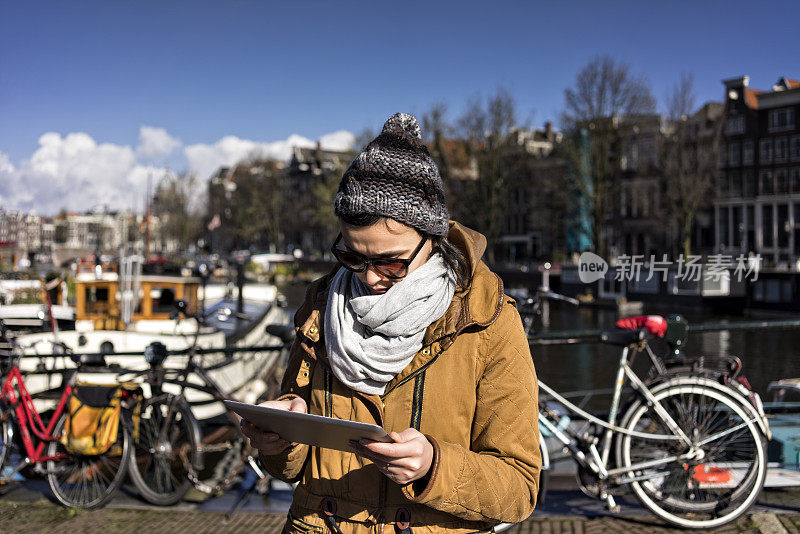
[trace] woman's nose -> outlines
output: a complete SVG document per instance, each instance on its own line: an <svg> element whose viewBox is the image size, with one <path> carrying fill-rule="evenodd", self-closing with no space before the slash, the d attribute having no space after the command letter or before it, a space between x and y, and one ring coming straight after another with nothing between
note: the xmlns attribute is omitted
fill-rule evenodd
<svg viewBox="0 0 800 534"><path fill-rule="evenodd" d="M376 272L373 266L370 265L365 272L365 281L367 285L373 285L378 283L382 281L384 277Z"/></svg>

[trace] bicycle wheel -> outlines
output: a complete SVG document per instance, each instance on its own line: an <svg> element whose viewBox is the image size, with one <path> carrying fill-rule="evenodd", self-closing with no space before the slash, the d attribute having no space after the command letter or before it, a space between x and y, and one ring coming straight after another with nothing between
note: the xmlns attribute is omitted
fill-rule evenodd
<svg viewBox="0 0 800 534"><path fill-rule="evenodd" d="M130 476L141 496L150 503L164 506L174 504L181 500L192 487L189 468L199 463L199 454L196 438L199 434L198 424L188 406L178 397L171 395L161 395L147 400L143 404L140 416L139 434L133 450Z"/></svg>
<svg viewBox="0 0 800 534"><path fill-rule="evenodd" d="M60 460L47 460L47 478L51 489L57 500L66 506L90 509L101 507L109 501L124 479L131 455L131 439L127 429L121 422L116 444L104 453L99 455L76 455L69 453L58 440L50 441L47 447L47 456L61 455ZM61 436L67 417L65 413L55 426L54 435Z"/></svg>
<svg viewBox="0 0 800 534"><path fill-rule="evenodd" d="M625 435L618 440L617 459L620 467L634 467L626 475L639 479L631 483L632 490L643 505L660 518L674 525L686 528L713 528L735 520L753 504L762 489L766 474L766 456L763 436L747 410L739 401L721 391L710 389L698 383L669 386L654 393L655 398L693 443L690 447L682 441L653 440ZM629 408L621 426L632 431L662 434L673 434L652 406L639 400ZM674 456L678 459L650 467L636 468L635 465Z"/></svg>
<svg viewBox="0 0 800 534"><path fill-rule="evenodd" d="M2 477L2 469L10 454L10 450L13 444L13 432L11 416L11 412L8 410L0 408L0 477Z"/></svg>

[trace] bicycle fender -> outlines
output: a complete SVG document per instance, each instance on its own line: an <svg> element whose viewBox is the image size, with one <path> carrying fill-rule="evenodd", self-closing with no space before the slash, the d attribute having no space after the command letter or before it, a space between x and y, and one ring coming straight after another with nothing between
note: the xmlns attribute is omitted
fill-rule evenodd
<svg viewBox="0 0 800 534"><path fill-rule="evenodd" d="M727 395L733 398L741 404L748 413L752 416L767 439L771 440L772 436L768 421L765 414L757 409L749 399L731 387L723 385L713 380L701 377L686 377L674 377L651 388L651 392L655 394L668 387L686 385L701 385Z"/></svg>
<svg viewBox="0 0 800 534"><path fill-rule="evenodd" d="M204 451L203 447L202 434L199 423L193 413L187 401L182 397L180 397L175 401L184 407L189 416L189 420L197 454L197 464L192 466L198 471L202 470L204 467ZM170 400L177 397L176 395L169 393L161 394L165 399Z"/></svg>
<svg viewBox="0 0 800 534"><path fill-rule="evenodd" d="M195 441L195 445L197 450L197 460L196 465L192 466L199 472L204 468L204 454L202 434L199 423L185 398L181 397L179 401L186 409L190 417L190 419L193 437Z"/></svg>

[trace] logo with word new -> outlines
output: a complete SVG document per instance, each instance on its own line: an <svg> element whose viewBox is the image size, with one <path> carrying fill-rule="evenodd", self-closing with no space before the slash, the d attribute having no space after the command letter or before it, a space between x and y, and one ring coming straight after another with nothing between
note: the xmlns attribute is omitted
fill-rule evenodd
<svg viewBox="0 0 800 534"><path fill-rule="evenodd" d="M579 258L579 265L578 272L580 280L584 283L592 283L603 278L608 270L608 263L601 257L591 252L586 251L581 254Z"/></svg>

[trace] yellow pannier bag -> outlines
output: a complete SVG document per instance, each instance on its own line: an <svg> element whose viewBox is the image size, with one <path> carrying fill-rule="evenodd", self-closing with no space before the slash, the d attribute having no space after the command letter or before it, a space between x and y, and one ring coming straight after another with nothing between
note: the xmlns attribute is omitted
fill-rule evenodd
<svg viewBox="0 0 800 534"><path fill-rule="evenodd" d="M80 384L75 386L67 404L67 417L60 440L69 453L83 455L98 455L106 453L117 441L120 424L123 396L128 397L125 392L138 392L139 388L134 384L97 385L93 384ZM138 430L138 402L133 411L133 434ZM136 394L137 400L142 396Z"/></svg>

